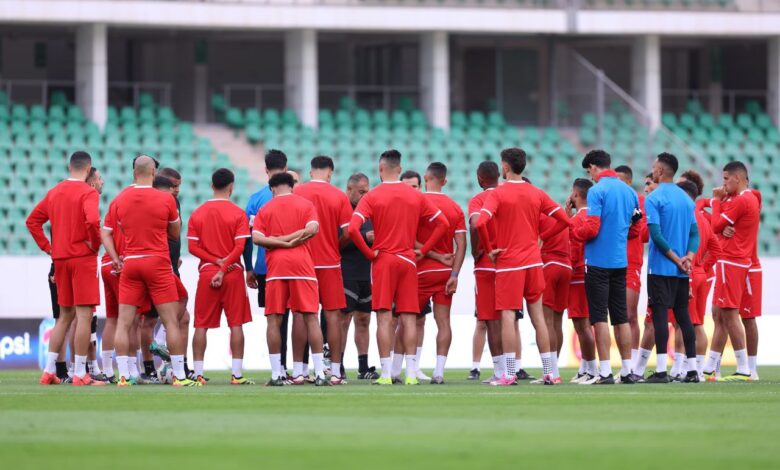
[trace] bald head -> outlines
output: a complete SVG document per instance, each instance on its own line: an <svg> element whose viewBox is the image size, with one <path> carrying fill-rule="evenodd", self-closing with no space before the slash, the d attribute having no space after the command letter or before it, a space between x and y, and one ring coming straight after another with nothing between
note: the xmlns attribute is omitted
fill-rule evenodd
<svg viewBox="0 0 780 470"><path fill-rule="evenodd" d="M154 159L145 155L141 155L135 160L134 169L134 177L137 184L148 185L152 185L156 171L156 167Z"/></svg>

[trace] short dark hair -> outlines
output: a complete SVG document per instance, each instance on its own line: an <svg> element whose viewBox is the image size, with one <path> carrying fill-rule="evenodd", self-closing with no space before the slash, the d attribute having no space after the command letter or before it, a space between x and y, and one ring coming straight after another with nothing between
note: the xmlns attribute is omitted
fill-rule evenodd
<svg viewBox="0 0 780 470"><path fill-rule="evenodd" d="M499 178L499 170L498 166L495 162L491 161L484 161L479 164L477 171L477 175L481 178L490 181L497 181Z"/></svg>
<svg viewBox="0 0 780 470"><path fill-rule="evenodd" d="M653 179L653 174L652 172L645 174L645 179Z"/></svg>
<svg viewBox="0 0 780 470"><path fill-rule="evenodd" d="M699 193L697 186L693 182L689 180L685 180L678 183L677 182L677 186L684 190L694 201L698 197Z"/></svg>
<svg viewBox="0 0 780 470"><path fill-rule="evenodd" d="M92 166L87 176L85 181L87 181L87 182L92 178L93 178L98 170L98 168L94 166Z"/></svg>
<svg viewBox="0 0 780 470"><path fill-rule="evenodd" d="M748 178L748 171L746 166L742 162L738 161L733 161L726 164L723 168L723 172L736 173L740 172L744 173L745 177Z"/></svg>
<svg viewBox="0 0 780 470"><path fill-rule="evenodd" d="M75 170L83 170L92 163L92 158L87 152L83 151L75 151L71 156L69 161L69 165Z"/></svg>
<svg viewBox="0 0 780 470"><path fill-rule="evenodd" d="M224 189L235 181L234 175L232 171L226 168L220 168L213 172L211 180L213 187L218 190Z"/></svg>
<svg viewBox="0 0 780 470"><path fill-rule="evenodd" d="M672 154L667 152L662 152L657 156L657 160L666 167L671 170L673 176L677 171L679 167L678 161L676 157Z"/></svg>
<svg viewBox="0 0 780 470"><path fill-rule="evenodd" d="M703 179L699 173L694 170L688 170L683 173L680 176L693 183L696 185L698 192L697 197L703 194L704 187L704 183Z"/></svg>
<svg viewBox="0 0 780 470"><path fill-rule="evenodd" d="M427 168L426 172L435 178L442 181L447 178L447 168L445 164L440 162L432 162Z"/></svg>
<svg viewBox="0 0 780 470"><path fill-rule="evenodd" d="M269 187L273 188L282 185L286 185L293 189L295 183L293 177L289 173L285 172L281 172L274 175L270 178L268 183Z"/></svg>
<svg viewBox="0 0 780 470"><path fill-rule="evenodd" d="M587 198L588 190L593 186L593 182L588 179L582 178L577 178L574 182L572 188L583 198Z"/></svg>
<svg viewBox="0 0 780 470"><path fill-rule="evenodd" d="M159 169L160 165L159 161L153 157L144 154L140 154L135 156L132 162L132 168L135 169L136 163L136 162L140 157L145 156L152 159L154 163L156 169Z"/></svg>
<svg viewBox="0 0 780 470"><path fill-rule="evenodd" d="M615 172L620 173L627 175L629 179L633 179L633 172L631 168L629 166L625 165L621 165L614 168Z"/></svg>
<svg viewBox="0 0 780 470"><path fill-rule="evenodd" d="M501 151L501 160L509 165L513 173L518 174L522 173L526 166L526 153L521 148L511 147L513 148L508 148Z"/></svg>
<svg viewBox="0 0 780 470"><path fill-rule="evenodd" d="M523 176L522 175L521 180L529 184L533 184L531 180L525 176Z"/></svg>
<svg viewBox="0 0 780 470"><path fill-rule="evenodd" d="M158 189L172 189L174 185L168 177L157 175L154 179L153 184L153 188Z"/></svg>
<svg viewBox="0 0 780 470"><path fill-rule="evenodd" d="M265 158L265 166L267 170L284 170L287 166L287 157L282 151L275 149L271 149L266 153Z"/></svg>
<svg viewBox="0 0 780 470"><path fill-rule="evenodd" d="M371 181L367 178L369 177L363 173L358 172L354 174L349 177L347 182L348 186L351 185L357 184L364 180L367 182Z"/></svg>
<svg viewBox="0 0 780 470"><path fill-rule="evenodd" d="M380 161L383 161L391 167L395 167L400 166L402 154L398 150L394 149L389 149L382 153L380 157Z"/></svg>
<svg viewBox="0 0 780 470"><path fill-rule="evenodd" d="M585 156L582 161L582 168L587 169L591 166L589 165L594 165L598 168L609 168L611 165L611 156L605 151L600 149L596 149L588 152Z"/></svg>
<svg viewBox="0 0 780 470"><path fill-rule="evenodd" d="M176 170L172 168L168 167L164 167L164 168L159 169L158 174L165 177L182 181L182 177L180 173Z"/></svg>
<svg viewBox="0 0 780 470"><path fill-rule="evenodd" d="M315 156L311 161L311 169L327 169L334 170L334 164L333 159L327 156Z"/></svg>
<svg viewBox="0 0 780 470"><path fill-rule="evenodd" d="M407 170L401 174L400 179L402 180L416 178L418 182L418 186L422 184L422 179L420 174L415 171L411 170Z"/></svg>

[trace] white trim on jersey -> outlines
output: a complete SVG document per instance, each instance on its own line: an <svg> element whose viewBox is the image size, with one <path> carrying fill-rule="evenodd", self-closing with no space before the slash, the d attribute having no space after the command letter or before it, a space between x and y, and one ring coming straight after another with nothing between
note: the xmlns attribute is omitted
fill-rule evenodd
<svg viewBox="0 0 780 470"><path fill-rule="evenodd" d="M509 272L523 270L532 268L537 267L543 267L543 263L537 263L535 264L518 267L510 268L496 269L497 274L498 273L505 272Z"/></svg>
<svg viewBox="0 0 780 470"><path fill-rule="evenodd" d="M546 267L550 265L556 265L561 266L568 269L573 270L573 268L569 265L559 262L555 261L551 261L546 263L545 264L544 262L543 267Z"/></svg>

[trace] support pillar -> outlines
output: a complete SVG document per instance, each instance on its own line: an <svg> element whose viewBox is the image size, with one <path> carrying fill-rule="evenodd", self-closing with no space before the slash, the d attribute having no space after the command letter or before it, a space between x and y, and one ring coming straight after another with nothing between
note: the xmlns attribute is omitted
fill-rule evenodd
<svg viewBox="0 0 780 470"><path fill-rule="evenodd" d="M661 57L660 38L656 35L646 35L635 39L632 49L632 96L649 112L649 127L653 131L660 126L662 109L661 98Z"/></svg>
<svg viewBox="0 0 780 470"><path fill-rule="evenodd" d="M76 34L76 87L75 92L77 104L83 111L87 118L94 122L102 129L106 124L108 103L107 97L108 93L107 35L107 26L103 24L90 24L77 27Z"/></svg>
<svg viewBox="0 0 780 470"><path fill-rule="evenodd" d="M449 130L450 120L450 90L448 33L442 31L422 33L420 44L420 87L422 108L430 123L435 127Z"/></svg>
<svg viewBox="0 0 780 470"><path fill-rule="evenodd" d="M285 38L285 99L286 107L295 111L304 125L314 128L318 127L318 99L319 95L318 76L317 31L310 29L287 31Z"/></svg>

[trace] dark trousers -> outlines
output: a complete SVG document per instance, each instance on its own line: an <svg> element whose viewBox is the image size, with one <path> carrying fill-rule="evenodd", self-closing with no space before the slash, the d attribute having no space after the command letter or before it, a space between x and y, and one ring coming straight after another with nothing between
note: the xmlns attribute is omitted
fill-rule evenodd
<svg viewBox="0 0 780 470"><path fill-rule="evenodd" d="M628 323L626 299L626 268L603 268L591 266L586 266L585 285L589 309L590 320L591 324L610 321L613 326Z"/></svg>
<svg viewBox="0 0 780 470"><path fill-rule="evenodd" d="M657 354L667 354L668 334L668 310L671 308L682 333L687 358L696 358L695 331L689 315L689 278L684 278L668 276L648 275L648 303L651 308L655 333L656 350Z"/></svg>

